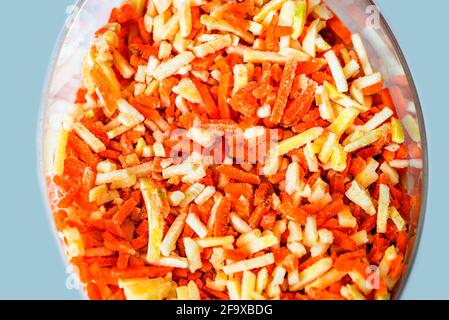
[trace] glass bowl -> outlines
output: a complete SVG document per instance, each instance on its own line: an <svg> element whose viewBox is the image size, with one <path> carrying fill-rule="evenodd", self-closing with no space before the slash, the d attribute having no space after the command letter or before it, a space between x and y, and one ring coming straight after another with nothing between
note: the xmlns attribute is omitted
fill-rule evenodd
<svg viewBox="0 0 449 320"><path fill-rule="evenodd" d="M422 228L426 205L428 176L427 145L422 111L413 79L403 54L390 28L373 1L369 0L324 0L353 32L360 33L364 41L373 66L382 73L387 87L392 88L392 97L401 120L406 119L406 125L415 127L414 139L408 138L407 145L418 145L422 152L418 159L413 159L414 168L409 170L406 178L409 195L413 195L416 200L411 209L411 227L409 233L409 243L405 259L408 269L394 289L392 299L400 299L410 274L417 251ZM48 178L51 173L56 142L63 118L72 109L75 94L82 80L81 68L84 57L90 46L94 34L107 20L111 9L121 4L122 0L80 0L68 9L69 16L62 30L49 70L48 78L43 96L40 122L39 159L41 186L46 199L48 199ZM52 210L50 202L46 200L49 214Z"/></svg>

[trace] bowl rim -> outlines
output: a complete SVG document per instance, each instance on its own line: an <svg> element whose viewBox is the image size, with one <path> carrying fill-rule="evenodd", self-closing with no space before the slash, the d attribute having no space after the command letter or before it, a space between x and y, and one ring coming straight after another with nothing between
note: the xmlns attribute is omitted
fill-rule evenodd
<svg viewBox="0 0 449 320"><path fill-rule="evenodd" d="M47 178L45 175L45 166L44 159L45 149L44 145L45 131L45 123L47 116L47 112L51 83L53 83L55 76L54 70L56 69L59 56L75 19L80 14L85 4L90 0L75 0L71 6L78 9L75 15L68 15L63 23L63 26L56 39L56 42L52 51L47 68L42 89L42 95L40 101L40 106L36 138L37 150L37 174L39 181L41 197L43 201L46 211L46 217L53 229L53 236L60 255L59 255L62 262L66 269L66 274L71 271L71 265L66 256L66 254L55 231L55 223L49 201L48 197ZM81 298L87 299L86 293L80 287L77 291Z"/></svg>
<svg viewBox="0 0 449 320"><path fill-rule="evenodd" d="M375 0L366 0L370 5L374 5L377 9L380 17L381 28L391 42L394 48L394 52L397 56L407 78L409 88L412 94L412 98L416 108L416 115L420 131L423 164L419 214L418 220L414 236L413 246L408 254L409 259L405 273L401 278L399 283L394 290L392 297L393 300L400 300L409 282L409 279L414 267L419 249L422 244L421 241L427 207L429 183L429 165L428 144L425 121L422 106L412 72L409 66L405 55L396 37L382 11ZM70 17L72 19L69 24L67 19L58 36L48 64L45 80L42 91L36 138L37 150L37 174L39 181L41 195L46 211L46 216L53 228L55 227L49 202L45 175L44 150L45 125L50 89L50 85L54 80L54 71L57 65L58 58L68 34L76 17L80 14L88 0L76 0L73 5L78 10L75 15ZM56 232L53 232L61 258L66 268L71 266L61 245ZM87 298L86 293L80 288L78 291L81 297Z"/></svg>
<svg viewBox="0 0 449 320"><path fill-rule="evenodd" d="M423 167L422 170L422 181L420 199L419 217L414 236L413 246L410 253L407 267L405 273L401 278L400 282L396 287L393 298L395 300L400 300L409 282L409 279L416 261L417 254L421 245L421 241L427 208L429 181L429 166L428 143L424 115L418 92L413 75L409 66L405 55L393 31L379 6L377 4L375 0L366 0L376 7L379 13L381 25L394 47L395 52L403 68L408 81L409 88L412 94L413 101L416 107L416 115L420 131Z"/></svg>

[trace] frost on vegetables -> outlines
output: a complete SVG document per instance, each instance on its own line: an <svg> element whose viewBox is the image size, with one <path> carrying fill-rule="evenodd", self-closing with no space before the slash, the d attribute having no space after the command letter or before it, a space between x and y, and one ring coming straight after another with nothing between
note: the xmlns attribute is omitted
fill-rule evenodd
<svg viewBox="0 0 449 320"><path fill-rule="evenodd" d="M108 23L99 30L83 66L84 81L76 97L76 111L66 119L58 137L49 189L57 228L71 263L75 266L89 299L374 299L387 298L404 271L411 204L417 201L408 195L402 180L407 170L423 166L416 156L418 145L410 156L404 141L420 142L417 122L410 116L399 118L380 73L375 70L360 35L352 33L322 1L290 0L255 1L131 0L112 10ZM379 266L381 286L373 289L367 287L365 269L371 265ZM262 150L260 142L267 136L272 137Z"/></svg>

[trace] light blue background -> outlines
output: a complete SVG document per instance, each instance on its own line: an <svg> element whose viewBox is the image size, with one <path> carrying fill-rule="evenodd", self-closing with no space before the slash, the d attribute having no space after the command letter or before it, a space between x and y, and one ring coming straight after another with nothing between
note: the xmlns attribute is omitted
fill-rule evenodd
<svg viewBox="0 0 449 320"><path fill-rule="evenodd" d="M0 111L0 214L0 299L77 299L81 296L75 291L67 290L65 284L67 275L49 224L41 196L36 171L36 137L41 94L49 61L60 30L66 17L65 10L72 0L33 0L13 1L3 1L0 16ZM449 0L427 0L422 4L408 0L378 0L377 2L397 37L407 59L416 82L424 111L430 151L430 184L427 214L419 253L403 299L449 299L448 254L449 214L448 210L449 188L448 152L449 106L447 102L449 67L447 59L449 48L447 27L449 8Z"/></svg>

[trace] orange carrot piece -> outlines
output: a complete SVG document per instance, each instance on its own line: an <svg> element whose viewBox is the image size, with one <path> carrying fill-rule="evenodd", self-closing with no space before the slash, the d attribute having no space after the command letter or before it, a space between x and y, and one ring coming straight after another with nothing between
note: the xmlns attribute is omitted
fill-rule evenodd
<svg viewBox="0 0 449 320"><path fill-rule="evenodd" d="M113 112L117 109L117 105L115 101L116 101L109 87L108 83L99 67L96 65L94 65L90 72L91 77L93 81L96 85L98 89L98 91L101 95L102 99L103 100L107 110L112 113Z"/></svg>
<svg viewBox="0 0 449 320"><path fill-rule="evenodd" d="M334 236L334 243L341 247L343 249L350 251L352 251L356 249L357 245L353 239L348 235L338 230L332 230L332 232Z"/></svg>
<svg viewBox="0 0 449 320"><path fill-rule="evenodd" d="M352 33L340 19L335 15L334 17L327 21L327 24L334 33L342 40L345 45L350 45L352 42Z"/></svg>
<svg viewBox="0 0 449 320"><path fill-rule="evenodd" d="M196 78L192 78L194 83L198 89L203 100L203 102L205 109L207 113L212 119L216 119L220 117L220 114L216 104L214 100L209 91L209 89L207 85L206 85Z"/></svg>
<svg viewBox="0 0 449 320"><path fill-rule="evenodd" d="M384 84L382 81L367 87L362 90L362 93L365 95L373 95L379 93L382 89Z"/></svg>
<svg viewBox="0 0 449 320"><path fill-rule="evenodd" d="M392 279L399 279L400 275L401 275L404 268L403 259L403 258L402 254L399 254L392 262L390 266L390 270L389 274Z"/></svg>
<svg viewBox="0 0 449 320"><path fill-rule="evenodd" d="M135 254L135 250L131 247L132 246L124 241L118 240L115 236L108 232L105 232L103 235L105 248L116 251L124 252L130 254L130 255L134 255Z"/></svg>
<svg viewBox="0 0 449 320"><path fill-rule="evenodd" d="M260 226L265 229L272 230L276 221L276 219L277 215L275 211L270 211L263 215L263 216L260 223Z"/></svg>
<svg viewBox="0 0 449 320"><path fill-rule="evenodd" d="M87 295L89 299L90 300L97 301L102 300L102 297L99 289L96 283L92 282L88 282L86 287Z"/></svg>
<svg viewBox="0 0 449 320"><path fill-rule="evenodd" d="M276 35L276 31L278 20L278 16L276 15L272 17L269 28L268 29L266 34L265 45L267 50L272 51L278 51L279 49L278 37Z"/></svg>
<svg viewBox="0 0 449 320"><path fill-rule="evenodd" d="M257 206L253 212L248 220L248 224L249 223L251 227L256 228L258 227L264 215L268 212L270 204L267 201Z"/></svg>
<svg viewBox="0 0 449 320"><path fill-rule="evenodd" d="M220 165L217 169L218 172L227 176L232 179L238 180L238 181L246 183L255 184L260 184L261 181L259 176L255 174L250 173L234 167L225 165Z"/></svg>
<svg viewBox="0 0 449 320"><path fill-rule="evenodd" d="M319 256L315 257L311 257L306 260L300 264L299 263L298 270L300 272L306 269L314 264L324 258L323 256Z"/></svg>
<svg viewBox="0 0 449 320"><path fill-rule="evenodd" d="M257 189L256 190L254 196L254 205L257 206L263 202L269 194L273 192L273 188L271 184L267 183L261 183Z"/></svg>
<svg viewBox="0 0 449 320"><path fill-rule="evenodd" d="M321 58L314 58L312 59L307 61L303 61L298 63L297 72L299 74L304 74L308 76L318 72L327 66L327 62L325 59Z"/></svg>
<svg viewBox="0 0 449 320"><path fill-rule="evenodd" d="M100 160L97 154L93 153L85 142L77 137L74 132L70 132L68 138L68 146L74 150L77 154L80 160L84 161L87 164L93 169L96 169L96 167Z"/></svg>
<svg viewBox="0 0 449 320"><path fill-rule="evenodd" d="M233 249L225 249L224 254L225 259L229 259L234 261L238 261L245 260L247 256L246 253L243 252L239 250Z"/></svg>
<svg viewBox="0 0 449 320"><path fill-rule="evenodd" d="M315 97L315 93L317 86L316 82L309 80L308 79L307 84L304 84L305 87L301 88L300 92L295 100L286 107L283 117L282 122L286 125L290 125L298 121L303 119L308 113L314 101Z"/></svg>
<svg viewBox="0 0 449 320"><path fill-rule="evenodd" d="M203 290L207 293L213 296L219 300L229 300L229 296L226 293L212 289L206 286L205 286L201 289Z"/></svg>
<svg viewBox="0 0 449 320"><path fill-rule="evenodd" d="M310 295L316 300L328 300L332 301L337 300L344 300L344 299L339 293L335 293L331 292L328 290L319 290L315 288L312 288L310 291Z"/></svg>
<svg viewBox="0 0 449 320"><path fill-rule="evenodd" d="M128 267L124 269L120 269L116 267L111 268L111 273L112 277L121 279L140 278L155 278L164 276L174 269L169 267L153 266L138 266L136 267Z"/></svg>
<svg viewBox="0 0 449 320"><path fill-rule="evenodd" d="M145 24L143 16L142 18L138 19L137 22L138 27L140 35L144 43L150 43L151 39L151 34L148 33L145 27Z"/></svg>
<svg viewBox="0 0 449 320"><path fill-rule="evenodd" d="M214 230L214 235L215 237L224 236L226 235L228 223L229 223L229 219L231 207L231 203L229 199L227 198L223 198L217 210L215 219Z"/></svg>
<svg viewBox="0 0 449 320"><path fill-rule="evenodd" d="M389 107L393 110L395 110L395 105L392 98L390 90L388 88L384 88L380 93L383 104Z"/></svg>
<svg viewBox="0 0 449 320"><path fill-rule="evenodd" d="M88 257L98 257L111 256L115 254L115 251L110 250L102 247L97 247L99 248L87 248L85 251L85 256Z"/></svg>
<svg viewBox="0 0 449 320"><path fill-rule="evenodd" d="M224 191L236 197L237 199L242 195L247 199L251 200L253 197L253 188L251 184L247 183L230 183L225 187Z"/></svg>
<svg viewBox="0 0 449 320"><path fill-rule="evenodd" d="M299 223L305 223L307 218L307 217L311 215L305 210L301 207L294 206L290 201L285 201L280 205L279 210L280 212L290 218Z"/></svg>
<svg viewBox="0 0 449 320"><path fill-rule="evenodd" d="M137 204L137 202L132 198L128 200L120 206L118 212L114 215L113 220L117 225L121 225L134 209Z"/></svg>
<svg viewBox="0 0 449 320"><path fill-rule="evenodd" d="M274 124L279 124L284 113L284 110L286 106L295 75L297 66L297 62L294 60L289 60L286 64L282 73L282 75L278 93L273 109L270 119L270 122Z"/></svg>
<svg viewBox="0 0 449 320"><path fill-rule="evenodd" d="M397 241L397 245L396 245L399 251L403 254L405 254L408 242L408 237L407 232L403 231L402 231L398 233Z"/></svg>
<svg viewBox="0 0 449 320"><path fill-rule="evenodd" d="M327 73L323 72L319 71L321 72L312 73L311 78L319 84L322 85L327 81L327 82L332 83L333 79L333 77Z"/></svg>
<svg viewBox="0 0 449 320"><path fill-rule="evenodd" d="M142 95L140 95L135 97L136 102L141 105L149 108L156 109L160 107L160 103L159 99L153 97Z"/></svg>
<svg viewBox="0 0 449 320"><path fill-rule="evenodd" d="M229 119L231 118L230 109L227 100L228 94L230 89L231 83L232 74L231 73L227 73L223 75L222 75L220 79L219 85L218 100L218 107L221 119Z"/></svg>
<svg viewBox="0 0 449 320"><path fill-rule="evenodd" d="M117 268L122 270L127 268L128 266L130 255L126 253L120 252L117 261Z"/></svg>
<svg viewBox="0 0 449 320"><path fill-rule="evenodd" d="M251 93L259 86L256 82L250 82L248 85L240 89L231 99L229 103L234 110L242 114L247 117L252 118L256 116L257 109L260 107L256 99Z"/></svg>

